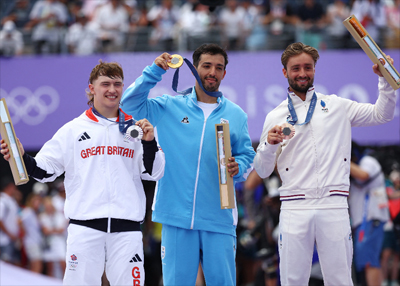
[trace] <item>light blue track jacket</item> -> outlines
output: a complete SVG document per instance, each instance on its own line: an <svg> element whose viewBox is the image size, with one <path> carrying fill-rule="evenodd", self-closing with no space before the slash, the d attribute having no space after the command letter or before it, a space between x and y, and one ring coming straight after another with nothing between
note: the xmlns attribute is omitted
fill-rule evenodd
<svg viewBox="0 0 400 286"><path fill-rule="evenodd" d="M229 121L232 155L239 164L239 172L234 178L234 182L244 181L252 169L255 154L248 131L247 120L247 115L241 108L224 97L218 98L218 106L205 121L202 109L197 104L196 93L194 87L192 93L184 96L180 95L176 96L165 95L155 98L148 98L149 91L159 82L166 71L154 64L145 68L142 74L124 93L121 101L124 110L136 118L147 118L157 129L158 141L165 154L166 162L164 177L158 182L158 187L154 200L152 217L153 221L182 228L209 231L228 234L236 236L237 209L221 209L220 202L217 153L216 148L215 124L221 123L221 118Z"/></svg>

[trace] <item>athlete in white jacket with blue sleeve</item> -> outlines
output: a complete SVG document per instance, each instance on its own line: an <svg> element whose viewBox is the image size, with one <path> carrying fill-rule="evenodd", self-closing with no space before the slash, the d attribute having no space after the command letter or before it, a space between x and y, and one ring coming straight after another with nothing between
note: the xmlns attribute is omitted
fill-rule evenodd
<svg viewBox="0 0 400 286"><path fill-rule="evenodd" d="M377 65L372 68L379 76L379 97L375 105L359 103L332 95L323 95L315 90L313 84L316 63L319 56L315 48L299 43L295 43L288 46L282 55L283 73L289 83L288 98L267 115L254 163L256 172L263 178L269 176L276 167L283 183L280 189L281 207L279 245L281 285L308 285L310 274L314 244L316 244L325 285L352 285L351 270L353 250L347 200L349 185L351 150L351 126L368 126L382 124L393 119L395 104L395 92L379 71ZM282 125L294 128L294 132L285 136Z"/></svg>
<svg viewBox="0 0 400 286"><path fill-rule="evenodd" d="M163 177L165 162L164 154L155 141L153 127L146 118L135 122L132 117L119 108L123 87L123 71L119 64L101 62L91 71L88 95L90 108L78 117L61 127L52 138L45 144L34 158L23 152L23 157L29 176L41 182L51 182L64 173L66 197L64 213L69 220L64 285L100 285L104 269L111 285L144 285L143 250L142 234L140 224L145 219L146 201L142 179L157 181ZM142 140L134 140L127 128L140 126L143 133ZM8 148L2 140L1 151L7 161L9 159Z"/></svg>

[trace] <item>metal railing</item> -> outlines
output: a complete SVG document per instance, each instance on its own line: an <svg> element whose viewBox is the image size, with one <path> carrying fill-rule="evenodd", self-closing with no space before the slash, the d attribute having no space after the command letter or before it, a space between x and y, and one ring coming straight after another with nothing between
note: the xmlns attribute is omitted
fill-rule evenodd
<svg viewBox="0 0 400 286"><path fill-rule="evenodd" d="M244 51L263 50L282 50L286 48L288 44L297 41L302 41L301 35L303 30L299 26L285 25L281 33L277 34L272 33L269 26L261 26L247 34L242 36L234 41L226 37L222 28L218 26L210 27L207 31L200 35L191 35L190 31L182 29L177 29L174 38L161 40L157 42L151 42L152 27L138 27L128 33L124 33L124 42L122 46L112 46L106 49L103 42L98 41L96 50L92 53L111 52L136 52L159 51L176 51L181 52L188 51L192 51L203 43L216 43L229 50L240 50ZM353 40L350 34L346 37L340 38L331 37L322 29L317 35L320 39L318 49L345 49L358 48L358 44ZM24 41L24 55L35 54L34 43L31 36L31 31L19 30L22 32ZM58 48L56 53L63 54L71 54L65 42L65 36L67 32L67 28L60 29ZM381 48L385 48L384 41L387 31L387 27L381 30L381 38L375 40ZM45 50L43 54L51 53ZM257 45L252 44L253 39Z"/></svg>

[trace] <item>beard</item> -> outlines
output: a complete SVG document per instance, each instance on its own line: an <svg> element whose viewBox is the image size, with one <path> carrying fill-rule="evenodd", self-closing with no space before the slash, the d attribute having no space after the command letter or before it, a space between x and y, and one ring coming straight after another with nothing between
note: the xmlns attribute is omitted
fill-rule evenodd
<svg viewBox="0 0 400 286"><path fill-rule="evenodd" d="M296 81L289 77L288 76L288 81L289 85L293 91L301 92L302 93L306 93L311 86L313 85L314 79L315 78L308 78L308 81L306 85L298 85Z"/></svg>
<svg viewBox="0 0 400 286"><path fill-rule="evenodd" d="M211 77L216 80L215 85L209 85L206 80L208 78L201 79L202 84L205 90L209 92L213 92L218 91L219 86L220 84L216 78L215 77Z"/></svg>

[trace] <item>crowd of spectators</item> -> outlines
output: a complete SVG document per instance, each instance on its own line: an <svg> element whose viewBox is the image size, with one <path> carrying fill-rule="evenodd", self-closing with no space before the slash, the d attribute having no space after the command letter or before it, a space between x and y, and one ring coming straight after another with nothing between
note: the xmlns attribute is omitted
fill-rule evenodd
<svg viewBox="0 0 400 286"><path fill-rule="evenodd" d="M2 177L0 189L0 259L13 264L30 270L36 273L40 273L61 279L65 270L65 264L66 242L68 221L64 216L63 210L65 198L65 191L62 179L58 179L50 185L37 182L33 184L30 192L25 196L9 177Z"/></svg>
<svg viewBox="0 0 400 286"><path fill-rule="evenodd" d="M300 41L319 49L333 49L354 48L359 47L341 22L354 13L381 48L400 48L400 0L234 0L225 0L224 4L212 9L196 0L58 0L2 0L0 43L0 50L3 56L9 56L25 54L42 54L67 53L81 55L109 52L115 52L191 50L204 42L218 43L229 50L259 50L284 49L289 42Z"/></svg>

